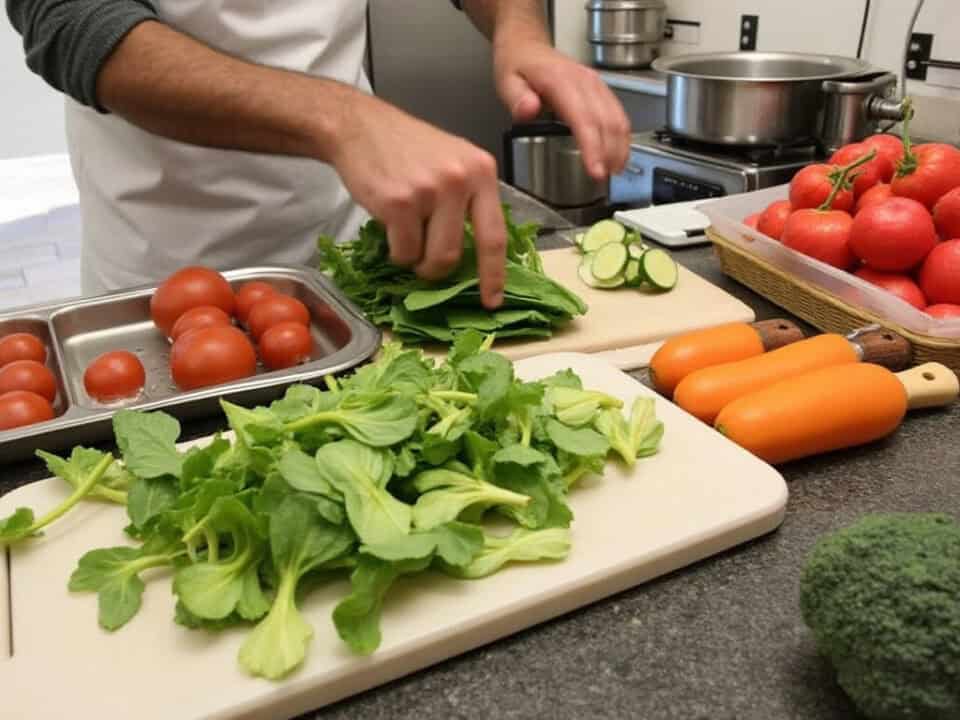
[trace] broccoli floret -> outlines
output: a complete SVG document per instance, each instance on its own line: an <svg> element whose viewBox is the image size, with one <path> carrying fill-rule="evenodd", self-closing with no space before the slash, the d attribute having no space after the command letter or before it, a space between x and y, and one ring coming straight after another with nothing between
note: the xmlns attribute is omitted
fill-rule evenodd
<svg viewBox="0 0 960 720"><path fill-rule="evenodd" d="M819 540L805 566L801 577L800 602L803 619L811 629L820 652L832 661L840 686L866 716L874 720L957 720L960 716L960 523L940 513L890 513L869 515L854 524Z"/></svg>

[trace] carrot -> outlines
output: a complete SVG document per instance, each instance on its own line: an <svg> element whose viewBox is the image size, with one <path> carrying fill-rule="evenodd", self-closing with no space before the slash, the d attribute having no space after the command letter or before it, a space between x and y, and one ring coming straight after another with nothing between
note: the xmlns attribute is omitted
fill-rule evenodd
<svg viewBox="0 0 960 720"><path fill-rule="evenodd" d="M674 392L674 401L683 409L707 423L712 424L724 407L738 398L776 383L820 368L847 363L857 363L860 359L855 346L848 340L839 334L821 334L754 357L704 368L693 372L681 381Z"/></svg>
<svg viewBox="0 0 960 720"><path fill-rule="evenodd" d="M907 392L896 374L878 365L867 363L847 363L823 368L778 382L741 397L723 408L716 420L716 429L758 457L772 464L871 442L892 433L900 424L907 410Z"/></svg>
<svg viewBox="0 0 960 720"><path fill-rule="evenodd" d="M658 391L667 396L671 396L677 386L686 376L702 368L752 357L802 339L804 334L794 323L784 320L769 320L750 324L741 322L729 323L681 334L665 341L652 357L649 367L651 380Z"/></svg>

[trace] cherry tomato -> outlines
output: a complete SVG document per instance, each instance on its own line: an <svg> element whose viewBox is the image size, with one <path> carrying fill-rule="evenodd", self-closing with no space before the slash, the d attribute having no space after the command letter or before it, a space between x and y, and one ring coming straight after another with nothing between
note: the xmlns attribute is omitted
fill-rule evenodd
<svg viewBox="0 0 960 720"><path fill-rule="evenodd" d="M789 190L789 200L794 209L817 208L829 197L833 186L833 177L841 172L839 167L831 164L812 164L803 168L795 174L790 183ZM854 202L854 196L849 180L846 186L839 191L833 201L831 209L836 210L850 210Z"/></svg>
<svg viewBox="0 0 960 720"><path fill-rule="evenodd" d="M888 168L890 174L886 174L886 169L881 179L884 183L889 183L898 164L904 155L904 148L902 140L896 136L888 134L876 134L866 138L862 142L869 147L876 148L878 155L882 155L886 157L889 163Z"/></svg>
<svg viewBox="0 0 960 720"><path fill-rule="evenodd" d="M216 306L229 315L233 315L235 308L235 298L231 286L221 274L211 269L198 266L190 266L175 272L160 285L150 300L151 316L155 324L165 335L169 337L176 320L189 309L201 306Z"/></svg>
<svg viewBox="0 0 960 720"><path fill-rule="evenodd" d="M840 269L847 270L854 264L855 259L849 247L850 232L854 221L848 213L837 210L819 210L807 208L795 211L787 220L781 240L784 245L790 248Z"/></svg>
<svg viewBox="0 0 960 720"><path fill-rule="evenodd" d="M16 390L29 391L44 397L51 403L55 400L57 392L57 382L53 374L45 365L33 360L19 360L0 368L0 394Z"/></svg>
<svg viewBox="0 0 960 720"><path fill-rule="evenodd" d="M903 274L882 272L865 267L855 271L855 275L899 297L908 303L921 310L926 307L926 297L911 277Z"/></svg>
<svg viewBox="0 0 960 720"><path fill-rule="evenodd" d="M13 333L0 339L0 367L18 360L31 360L45 364L47 352L44 343L35 336L28 333Z"/></svg>
<svg viewBox="0 0 960 720"><path fill-rule="evenodd" d="M960 186L960 149L946 143L930 143L916 146L905 156L900 170L891 182L893 194L914 199L932 210L939 199L952 189Z"/></svg>
<svg viewBox="0 0 960 720"><path fill-rule="evenodd" d="M127 351L111 351L98 356L86 369L84 375L84 385L87 392L91 397L100 402L109 402L136 396L145 385L146 377L144 367L136 355Z"/></svg>
<svg viewBox="0 0 960 720"><path fill-rule="evenodd" d="M919 264L937 243L937 235L933 220L927 209L920 203L909 198L895 197L882 202L871 205L861 210L854 220L850 238L850 245L854 254L874 270L893 272L907 271Z"/></svg>
<svg viewBox="0 0 960 720"><path fill-rule="evenodd" d="M785 224L793 209L789 200L782 200L771 203L761 214L758 222L757 229L762 233L774 239L779 240L782 235Z"/></svg>
<svg viewBox="0 0 960 720"><path fill-rule="evenodd" d="M208 327L218 325L233 325L230 316L217 306L198 306L183 313L174 324L169 337L175 341L186 332L202 327Z"/></svg>
<svg viewBox="0 0 960 720"><path fill-rule="evenodd" d="M174 381L181 389L188 390L220 384L255 375L257 358L253 345L242 331L232 326L211 326L196 329L182 335L171 347L170 366Z"/></svg>
<svg viewBox="0 0 960 720"><path fill-rule="evenodd" d="M236 293L236 314L241 323L246 324L249 313L254 304L267 297L277 294L277 291L268 283L261 281L250 281L242 285Z"/></svg>
<svg viewBox="0 0 960 720"><path fill-rule="evenodd" d="M29 391L15 390L0 395L0 431L28 425L53 419L55 415L51 403L44 397Z"/></svg>
<svg viewBox="0 0 960 720"><path fill-rule="evenodd" d="M858 167L851 173L854 195L858 198L885 178L890 178L893 173L893 167L889 157L878 152L873 159ZM863 143L852 143L838 149L830 158L831 163L841 166L847 165L870 153L874 148Z"/></svg>
<svg viewBox="0 0 960 720"><path fill-rule="evenodd" d="M269 327L261 336L259 344L259 351L260 357L266 367L275 370L291 367L299 364L309 359L313 348L313 340L308 327L296 321L285 321Z"/></svg>
<svg viewBox="0 0 960 720"><path fill-rule="evenodd" d="M855 207L855 214L859 213L863 209L871 205L879 203L894 197L892 192L891 187L888 183L878 183L865 192L857 199Z"/></svg>
<svg viewBox="0 0 960 720"><path fill-rule="evenodd" d="M960 238L960 186L943 195L936 204L933 211L934 220L941 239L946 240Z"/></svg>
<svg viewBox="0 0 960 720"><path fill-rule="evenodd" d="M260 300L252 307L248 316L248 327L253 337L258 341L264 332L271 327L284 321L295 321L306 326L310 325L310 315L308 310L302 302L290 296L278 294Z"/></svg>
<svg viewBox="0 0 960 720"><path fill-rule="evenodd" d="M930 315L937 318L947 318L960 317L960 305L945 303L926 306L925 312Z"/></svg>

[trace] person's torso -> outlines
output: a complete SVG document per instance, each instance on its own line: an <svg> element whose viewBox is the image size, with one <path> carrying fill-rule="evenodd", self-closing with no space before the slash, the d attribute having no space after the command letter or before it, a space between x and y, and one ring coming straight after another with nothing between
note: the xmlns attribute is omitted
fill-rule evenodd
<svg viewBox="0 0 960 720"><path fill-rule="evenodd" d="M319 232L341 238L354 232L364 215L352 202L332 168L314 160L193 146L153 135L114 115L103 115L69 100L67 106L68 141L81 201L84 227L83 274L84 292L99 292L155 281L185 265L198 262L221 269L267 263L302 263L311 261ZM154 0L162 21L218 50L261 64L326 77L369 91L364 69L366 1L356 0Z"/></svg>

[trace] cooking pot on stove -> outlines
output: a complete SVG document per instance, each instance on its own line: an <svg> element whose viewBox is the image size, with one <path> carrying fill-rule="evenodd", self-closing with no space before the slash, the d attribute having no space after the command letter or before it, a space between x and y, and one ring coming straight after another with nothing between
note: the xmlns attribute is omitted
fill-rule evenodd
<svg viewBox="0 0 960 720"><path fill-rule="evenodd" d="M733 52L660 57L651 66L666 75L666 126L669 131L689 139L724 145L786 145L815 141L829 151L877 131L879 120L902 120L902 106L890 98L896 91L896 75L880 72L862 60L839 56L777 52Z"/></svg>

